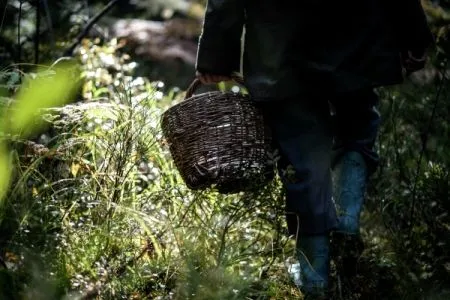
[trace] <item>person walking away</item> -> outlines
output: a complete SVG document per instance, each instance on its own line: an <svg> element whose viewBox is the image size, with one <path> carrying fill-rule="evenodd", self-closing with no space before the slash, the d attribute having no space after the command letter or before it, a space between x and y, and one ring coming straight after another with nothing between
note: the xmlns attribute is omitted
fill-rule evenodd
<svg viewBox="0 0 450 300"><path fill-rule="evenodd" d="M379 158L374 148L381 117L376 108L379 101L374 89L381 86L400 84L406 74L416 71L424 67L426 50L432 45L433 39L419 0L358 0L338 1L316 0L293 1L289 0L208 0L197 53L196 74L202 83L207 84L230 80L233 73L242 71L245 84L253 100L262 107L280 155L277 165L286 193L286 217L289 233L296 237L297 255L300 265L300 289L306 296L319 299L325 297L329 286L330 237L345 241L346 252L352 252L349 245L357 245L356 255L361 252L360 226L359 222L368 177L376 170ZM333 112L330 116L330 104Z"/></svg>

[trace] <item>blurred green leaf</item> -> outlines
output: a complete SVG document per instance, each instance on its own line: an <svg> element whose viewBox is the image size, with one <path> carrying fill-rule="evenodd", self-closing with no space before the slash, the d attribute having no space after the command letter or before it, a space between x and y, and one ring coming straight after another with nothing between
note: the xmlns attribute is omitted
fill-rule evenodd
<svg viewBox="0 0 450 300"><path fill-rule="evenodd" d="M16 97L16 101L11 107L9 117L9 129L11 133L23 136L31 134L40 129L40 118L37 118L42 109L59 106L72 101L76 93L80 83L79 71L75 63L67 62L48 70L37 72L36 76L25 78L24 82Z"/></svg>
<svg viewBox="0 0 450 300"><path fill-rule="evenodd" d="M10 174L11 166L9 157L7 149L3 142L0 142L0 166L2 166L0 169L0 207L3 202L4 197L9 186L10 180Z"/></svg>

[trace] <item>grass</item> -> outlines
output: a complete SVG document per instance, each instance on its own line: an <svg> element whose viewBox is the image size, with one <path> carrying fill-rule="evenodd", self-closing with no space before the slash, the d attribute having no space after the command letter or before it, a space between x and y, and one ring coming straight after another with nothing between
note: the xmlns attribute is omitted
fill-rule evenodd
<svg viewBox="0 0 450 300"><path fill-rule="evenodd" d="M46 110L43 118L51 127L51 131L37 138L35 142L19 139L15 141L13 184L8 194L2 228L11 230L2 240L2 247L11 275L21 274L29 278L17 280L17 297L31 298L50 297L115 299L120 298L152 299L168 297L173 294L176 299L240 299L272 268L276 268L277 257L286 250L287 237L282 234L282 214L276 183L261 194L221 195L215 192L194 192L187 189L173 165L159 127L161 113L174 99L159 93L160 83L151 83L141 78L132 78L123 70L114 77L91 78L91 69L85 69L84 101ZM85 65L96 68L94 61ZM100 83L104 78L107 83L102 87Z"/></svg>
<svg viewBox="0 0 450 300"><path fill-rule="evenodd" d="M194 192L185 186L174 166L159 126L160 115L168 107L182 100L183 94L174 90L166 94L161 93L162 83L132 76L134 65L125 53L121 55L114 41L103 46L85 43L79 53L82 64L83 85L79 96L81 101L45 109L42 118L47 124L47 130L31 139L17 138L8 141L11 151L10 160L14 168L8 193L1 211L0 257L4 258L8 269L0 269L0 299L7 299L240 299L301 299L301 295L287 276L284 262L294 255L294 243L286 234L281 186L277 180L256 194L221 195L214 191ZM360 262L360 273L342 299L421 299L426 293L433 293L438 300L445 288L430 292L416 288L416 293L407 289L425 283L419 272L413 269L414 251L407 255L401 252L404 229L389 231L398 212L408 205L407 199L384 178L375 182L374 190L381 184L385 194L371 192L363 220L367 248ZM448 175L439 168L434 166L425 171L438 170L436 177L426 175L419 188L420 203L426 203L426 192L438 203L433 209L441 206L441 200L448 196ZM409 240L412 249L421 244L423 236L431 236L429 223L417 222L418 235ZM438 270L429 260L416 265ZM390 200L389 205L374 204L382 200Z"/></svg>

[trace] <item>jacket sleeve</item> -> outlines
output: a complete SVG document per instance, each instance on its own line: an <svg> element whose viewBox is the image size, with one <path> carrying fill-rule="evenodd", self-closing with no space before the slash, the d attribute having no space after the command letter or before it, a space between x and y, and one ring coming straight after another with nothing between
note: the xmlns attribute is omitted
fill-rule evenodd
<svg viewBox="0 0 450 300"><path fill-rule="evenodd" d="M208 0L203 25L202 32L200 36L197 53L196 70L203 72L219 75L229 75L233 72L237 72L240 70L241 56L241 39L244 23L244 17L245 13L243 0Z"/></svg>
<svg viewBox="0 0 450 300"><path fill-rule="evenodd" d="M400 46L402 50L423 50L434 44L435 40L428 24L427 19L420 0L396 0L391 2L394 7L394 14L391 15L393 26Z"/></svg>

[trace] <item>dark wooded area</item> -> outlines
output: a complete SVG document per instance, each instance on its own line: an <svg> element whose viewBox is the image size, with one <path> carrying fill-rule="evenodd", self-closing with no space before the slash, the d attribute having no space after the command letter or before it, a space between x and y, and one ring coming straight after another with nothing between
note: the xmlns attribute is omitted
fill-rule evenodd
<svg viewBox="0 0 450 300"><path fill-rule="evenodd" d="M0 129L0 197L0 299L296 299L302 297L287 276L284 264L293 254L294 246L285 234L283 203L277 181L258 194L220 195L213 191L205 193L193 192L186 188L174 166L161 135L159 121L162 111L183 99L185 90L194 77L197 46L206 1L172 0L99 1L1 0L0 5L0 103L2 118ZM377 146L382 162L371 182L363 215L363 234L367 247L360 262L356 281L334 285L335 299L448 299L450 295L450 118L449 58L450 0L421 0L437 40L437 47L430 50L426 68L409 76L404 84L378 90L382 100L380 107L383 123Z"/></svg>

